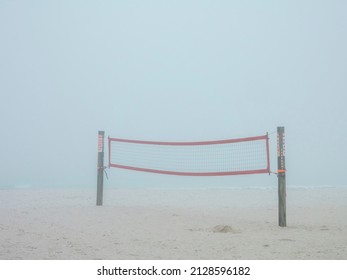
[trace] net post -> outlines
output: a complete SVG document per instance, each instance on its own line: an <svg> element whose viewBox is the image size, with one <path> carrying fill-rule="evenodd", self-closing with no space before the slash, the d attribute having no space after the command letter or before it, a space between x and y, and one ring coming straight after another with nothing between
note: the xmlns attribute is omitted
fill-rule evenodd
<svg viewBox="0 0 347 280"><path fill-rule="evenodd" d="M103 202L103 183L104 163L104 131L99 131L98 134L98 154L97 173L97 196L96 205L98 206L102 206Z"/></svg>
<svg viewBox="0 0 347 280"><path fill-rule="evenodd" d="M286 178L285 155L285 132L284 127L277 127L277 149L278 171L278 187L279 209L279 226L282 227L286 227Z"/></svg>

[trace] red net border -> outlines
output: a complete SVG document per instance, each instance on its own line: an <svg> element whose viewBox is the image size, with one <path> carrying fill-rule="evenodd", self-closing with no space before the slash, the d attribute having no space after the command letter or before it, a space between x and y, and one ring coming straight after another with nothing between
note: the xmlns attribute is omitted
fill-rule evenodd
<svg viewBox="0 0 347 280"><path fill-rule="evenodd" d="M269 144L269 140L268 133L264 135L242 138L231 139L210 141L186 142L176 142L154 141L132 140L128 139L114 138L108 137L108 149L109 167L117 168L136 171L153 173L169 175L188 176L216 176L239 175L260 174L267 173L271 174L270 167ZM219 172L182 172L163 170L143 168L136 167L117 164L111 163L111 142L118 142L138 144L158 145L175 146L188 146L209 145L213 145L244 142L255 141L260 140L265 140L266 142L267 168L261 169L241 171Z"/></svg>

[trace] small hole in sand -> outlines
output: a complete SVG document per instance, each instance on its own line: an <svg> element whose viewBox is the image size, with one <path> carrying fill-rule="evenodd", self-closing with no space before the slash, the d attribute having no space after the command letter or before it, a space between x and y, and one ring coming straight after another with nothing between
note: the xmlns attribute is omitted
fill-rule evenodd
<svg viewBox="0 0 347 280"><path fill-rule="evenodd" d="M231 226L225 225L218 225L214 227L213 227L212 231L216 233L223 233L234 232L234 231Z"/></svg>

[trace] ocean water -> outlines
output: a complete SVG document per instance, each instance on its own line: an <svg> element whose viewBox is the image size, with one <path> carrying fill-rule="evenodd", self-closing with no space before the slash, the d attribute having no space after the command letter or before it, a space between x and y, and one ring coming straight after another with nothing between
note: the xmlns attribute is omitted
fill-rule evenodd
<svg viewBox="0 0 347 280"><path fill-rule="evenodd" d="M150 185L146 184L142 186L138 184L134 185L118 185L108 184L107 181L104 185L104 189L167 189L171 189L182 190L186 189L193 190L203 190L224 189L247 190L247 189L254 190L268 190L277 189L277 184L269 185L242 185L238 186L234 185L201 185L180 185L182 186L174 185L170 185L170 183ZM29 189L84 189L89 190L96 189L96 185L89 184L91 185L43 185L21 184L17 185L6 185L0 186L0 190L3 189L24 189L22 190ZM288 184L286 189L314 189L337 188L347 188L347 185L342 184L338 185L334 184L328 185L329 184L322 185Z"/></svg>

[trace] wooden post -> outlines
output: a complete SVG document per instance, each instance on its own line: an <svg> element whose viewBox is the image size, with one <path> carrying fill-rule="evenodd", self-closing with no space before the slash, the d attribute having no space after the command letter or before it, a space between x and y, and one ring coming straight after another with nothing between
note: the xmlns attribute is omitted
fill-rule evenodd
<svg viewBox="0 0 347 280"><path fill-rule="evenodd" d="M279 226L282 227L286 227L286 178L285 155L285 140L284 135L285 137L284 127L277 127L277 146L278 168L278 186L279 208Z"/></svg>
<svg viewBox="0 0 347 280"><path fill-rule="evenodd" d="M98 154L97 173L97 198L96 205L100 207L103 203L103 184L104 164L104 131L99 131L98 134Z"/></svg>

